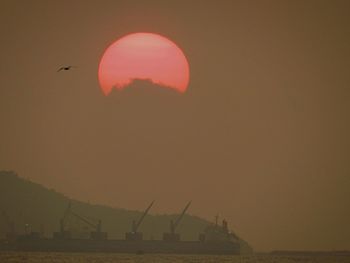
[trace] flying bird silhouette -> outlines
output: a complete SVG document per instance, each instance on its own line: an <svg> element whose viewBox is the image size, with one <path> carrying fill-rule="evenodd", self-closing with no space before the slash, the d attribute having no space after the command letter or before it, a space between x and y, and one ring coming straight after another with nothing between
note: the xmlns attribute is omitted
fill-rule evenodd
<svg viewBox="0 0 350 263"><path fill-rule="evenodd" d="M71 69L72 68L77 68L74 66L64 66L62 67L61 67L56 71L59 72L63 70L67 70L66 71Z"/></svg>

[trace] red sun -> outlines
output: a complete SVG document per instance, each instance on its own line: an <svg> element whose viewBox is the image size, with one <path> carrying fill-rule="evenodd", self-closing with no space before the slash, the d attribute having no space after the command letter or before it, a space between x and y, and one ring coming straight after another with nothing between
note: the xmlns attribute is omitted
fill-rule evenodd
<svg viewBox="0 0 350 263"><path fill-rule="evenodd" d="M105 95L109 94L113 88L120 90L132 83L136 79L149 80L158 85L172 88L180 92L185 92L189 82L189 64L182 50L172 41L160 35L152 33L134 33L125 36L119 39L109 46L104 53L99 64L98 77L101 88Z"/></svg>

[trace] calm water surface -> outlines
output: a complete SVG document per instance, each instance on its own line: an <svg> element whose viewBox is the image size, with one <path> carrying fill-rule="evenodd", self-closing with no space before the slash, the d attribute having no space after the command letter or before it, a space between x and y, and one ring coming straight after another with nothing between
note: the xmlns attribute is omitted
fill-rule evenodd
<svg viewBox="0 0 350 263"><path fill-rule="evenodd" d="M81 263L85 262L92 263L110 263L114 262L127 263L151 263L155 262L164 263L197 263L201 262L208 263L226 263L230 262L235 263L350 263L350 257L342 256L315 256L311 257L295 256L270 256L266 255L248 256L213 256L191 255L140 255L118 254L78 253L48 253L26 252L0 252L0 263L15 262L41 263L45 262L50 263Z"/></svg>

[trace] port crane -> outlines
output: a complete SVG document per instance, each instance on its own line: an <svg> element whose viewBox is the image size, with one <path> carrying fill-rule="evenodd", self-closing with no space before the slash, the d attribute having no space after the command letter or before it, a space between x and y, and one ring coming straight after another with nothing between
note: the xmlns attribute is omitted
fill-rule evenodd
<svg viewBox="0 0 350 263"><path fill-rule="evenodd" d="M152 201L148 207L146 209L142 215L137 222L134 220L133 219L132 226L132 230L131 232L127 232L125 238L126 236L126 240L142 240L143 238L143 234L142 232L138 232L138 230L145 217L146 216L153 205L155 201Z"/></svg>
<svg viewBox="0 0 350 263"><path fill-rule="evenodd" d="M172 219L170 222L170 233L164 233L163 236L163 240L166 241L180 241L180 235L175 232L177 227L184 216L186 212L191 204L191 200L185 207L180 215L176 218L175 223Z"/></svg>
<svg viewBox="0 0 350 263"><path fill-rule="evenodd" d="M100 219L96 225L84 217L78 214L71 209L71 203L69 203L67 209L65 210L63 218L60 221L60 232L53 235L57 237L58 238L68 239L72 238L71 231L67 230L66 229L67 222L69 217L72 216L74 217L85 224L95 230L90 233L90 238L96 240L100 240L107 239L107 234L106 232L102 232L102 223Z"/></svg>

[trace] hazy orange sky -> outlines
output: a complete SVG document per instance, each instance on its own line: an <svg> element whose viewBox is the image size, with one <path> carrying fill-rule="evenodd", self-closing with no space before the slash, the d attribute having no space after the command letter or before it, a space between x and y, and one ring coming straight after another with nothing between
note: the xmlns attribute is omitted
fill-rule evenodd
<svg viewBox="0 0 350 263"><path fill-rule="evenodd" d="M213 220L217 213L228 220L231 228L250 243L256 250L285 249L350 249L350 144L349 105L350 31L350 1L159 1L2 1L0 12L1 55L0 72L0 169L17 171L19 175L80 200L132 209L143 209L153 198L157 201L152 210L156 213L179 212L189 199L193 201L189 213ZM120 37L131 32L154 32L168 37L180 46L188 58L191 75L188 90L184 95L144 83L137 83L123 92L116 91L106 98L99 87L97 75L99 61L106 47ZM79 67L71 71L56 72L59 67L70 64Z"/></svg>

